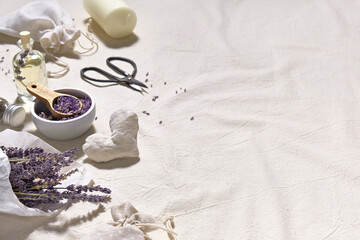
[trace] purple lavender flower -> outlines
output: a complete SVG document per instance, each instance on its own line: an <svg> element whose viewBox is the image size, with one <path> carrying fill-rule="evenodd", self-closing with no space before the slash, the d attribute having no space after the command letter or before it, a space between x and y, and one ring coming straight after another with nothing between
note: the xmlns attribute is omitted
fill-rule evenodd
<svg viewBox="0 0 360 240"><path fill-rule="evenodd" d="M76 185L72 184L68 186L67 185L67 190L70 191L75 191L75 186Z"/></svg>
<svg viewBox="0 0 360 240"><path fill-rule="evenodd" d="M17 74L21 74L21 71L19 67L15 67L14 70L15 73Z"/></svg>
<svg viewBox="0 0 360 240"><path fill-rule="evenodd" d="M58 203L64 199L69 199L75 202L82 201L86 201L95 203L108 201L111 197L107 196L92 195L85 193L89 190L96 191L107 194L111 193L110 189L99 186L91 186L81 185L77 186L73 184L63 188L58 186L62 181L76 172L78 172L78 169L74 169L66 173L60 173L60 170L65 166L69 166L73 161L72 159L78 148L71 149L62 153L47 153L41 148L28 148L24 150L20 148L12 147L7 147L1 146L0 148L9 158L11 169L9 179L14 192L22 203L29 207L35 207L41 203ZM58 190L64 190L62 192Z"/></svg>

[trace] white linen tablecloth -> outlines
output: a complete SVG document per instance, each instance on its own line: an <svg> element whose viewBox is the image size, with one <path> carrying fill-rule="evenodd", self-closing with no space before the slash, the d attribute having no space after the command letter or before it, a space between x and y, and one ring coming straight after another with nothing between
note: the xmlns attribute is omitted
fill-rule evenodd
<svg viewBox="0 0 360 240"><path fill-rule="evenodd" d="M33 133L61 151L76 146L81 148L87 136L95 132L109 133L109 116L117 109L131 109L139 115L138 144L141 158L117 160L101 164L92 162L80 150L77 160L93 173L96 183L112 189L112 202L100 206L84 203L75 204L55 217L24 218L0 214L0 239L12 240L17 239L35 240L42 239L79 239L88 234L98 225L111 220L110 206L126 201L131 202L138 210L159 217L174 216L175 230L183 240L212 239L347 239L360 239L360 47L360 2L353 0L306 0L302 1L280 0L269 1L259 0L200 0L156 1L135 0L126 2L137 12L138 22L133 35L119 40L110 39L98 26L93 26L99 45L98 53L88 56L70 56L61 58L69 63L71 70L64 78L48 80L50 88L72 87L84 89L92 94L97 102L97 120L86 134L77 139L61 142L47 139L38 132L28 116L25 125L15 130ZM106 67L105 60L111 56L123 56L133 59L138 65L138 81L148 80L149 94L142 95L122 86L100 88L90 85L80 78L79 69L88 66ZM0 66L1 85L0 96L15 101L16 93L10 59L18 50L14 43L18 40L0 35L0 54L5 57ZM77 27L85 32L85 21L89 16L79 0L60 0L60 4L73 16ZM0 15L14 10L29 1L1 1ZM168 239L164 232L158 231L149 234L154 239ZM56 69L55 65L48 63L48 69ZM156 101L152 101L153 96L160 96Z"/></svg>

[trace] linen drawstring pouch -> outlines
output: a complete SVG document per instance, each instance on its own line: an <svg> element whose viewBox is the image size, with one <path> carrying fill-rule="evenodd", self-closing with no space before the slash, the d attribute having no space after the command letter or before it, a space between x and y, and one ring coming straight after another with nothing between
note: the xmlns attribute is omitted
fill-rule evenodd
<svg viewBox="0 0 360 240"><path fill-rule="evenodd" d="M107 224L103 224L98 227L93 233L86 237L82 238L82 240L130 240L128 239L137 240L143 240L148 239L146 233L159 229L167 232L170 239L175 240L177 234L173 230L173 218L167 218L162 225L157 223L155 219L150 215L145 214L141 213L129 202L125 202L121 204L111 207L111 214L114 221Z"/></svg>
<svg viewBox="0 0 360 240"><path fill-rule="evenodd" d="M19 37L19 33L22 31L29 31L35 42L39 42L46 55L50 57L55 63L61 67L61 70L57 72L48 72L48 77L60 77L65 75L69 71L69 67L67 63L61 60L58 56L68 52L74 52L78 54L87 53L94 49L97 49L97 44L87 28L86 34L77 29L71 16L60 6L56 0L36 0L30 2L18 9L4 16L0 17L0 33L14 37ZM78 52L74 50L76 41L80 43L78 40L82 33L91 43L91 47L86 48L79 44L86 52Z"/></svg>

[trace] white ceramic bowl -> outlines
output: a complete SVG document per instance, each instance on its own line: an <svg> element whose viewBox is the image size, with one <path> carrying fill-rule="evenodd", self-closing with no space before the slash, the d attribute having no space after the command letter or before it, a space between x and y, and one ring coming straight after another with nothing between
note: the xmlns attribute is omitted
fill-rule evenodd
<svg viewBox="0 0 360 240"><path fill-rule="evenodd" d="M89 110L83 115L79 117L67 120L59 121L49 120L41 118L38 114L41 112L48 111L44 103L36 99L35 102L31 108L31 113L32 119L38 131L47 137L56 140L67 140L75 138L80 136L86 132L91 126L95 118L96 110L94 98L89 94L83 90L73 89L59 89L54 91L69 94L74 96L80 98L87 96L91 99L91 106Z"/></svg>

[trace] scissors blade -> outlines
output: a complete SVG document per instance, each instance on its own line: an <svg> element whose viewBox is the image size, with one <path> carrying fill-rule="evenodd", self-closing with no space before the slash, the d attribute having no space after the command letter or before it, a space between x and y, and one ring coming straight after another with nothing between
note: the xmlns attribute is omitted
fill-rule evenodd
<svg viewBox="0 0 360 240"><path fill-rule="evenodd" d="M129 80L129 84L137 85L144 88L148 88L146 85L139 81L133 78L132 78L130 79Z"/></svg>
<svg viewBox="0 0 360 240"><path fill-rule="evenodd" d="M143 88L135 84L129 83L128 86L133 89L139 92L146 92Z"/></svg>

